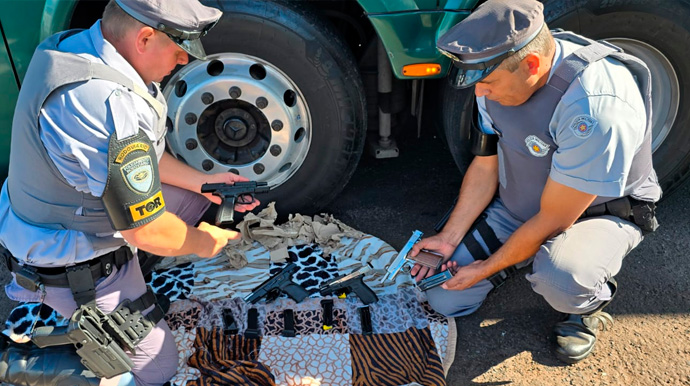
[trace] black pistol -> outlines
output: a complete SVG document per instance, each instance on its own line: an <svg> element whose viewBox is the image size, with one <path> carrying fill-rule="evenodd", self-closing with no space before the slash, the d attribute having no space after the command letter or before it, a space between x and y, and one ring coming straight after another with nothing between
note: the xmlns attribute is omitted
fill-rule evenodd
<svg viewBox="0 0 690 386"><path fill-rule="evenodd" d="M221 198L221 205L216 215L215 222L216 226L226 225L233 222L234 211L234 207L238 197L245 195L251 196L253 201L254 193L264 193L270 191L266 182L247 181L245 182L235 182L234 184L218 183L207 183L202 185L201 189L201 193L210 193Z"/></svg>
<svg viewBox="0 0 690 386"><path fill-rule="evenodd" d="M290 263L278 273L274 275L252 290L252 292L244 298L244 302L255 304L264 297L267 297L267 302L274 300L281 292L286 294L298 303L308 296L309 292L301 286L292 281L292 275L299 269L296 264Z"/></svg>
<svg viewBox="0 0 690 386"><path fill-rule="evenodd" d="M363 282L363 279L366 273L372 269L370 265L366 264L364 266L345 276L334 278L322 284L319 289L321 296L327 296L335 293L337 295L344 293L354 292L365 305L367 305L378 301L378 297L368 285Z"/></svg>

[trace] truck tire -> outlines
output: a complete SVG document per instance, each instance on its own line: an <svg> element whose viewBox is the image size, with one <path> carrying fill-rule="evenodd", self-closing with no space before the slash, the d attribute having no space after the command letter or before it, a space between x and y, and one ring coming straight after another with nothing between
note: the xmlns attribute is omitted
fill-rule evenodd
<svg viewBox="0 0 690 386"><path fill-rule="evenodd" d="M195 168L208 173L231 171L253 180L267 182L271 191L258 197L264 205L273 200L281 216L297 212L309 214L317 212L340 192L353 174L363 149L366 127L365 95L358 68L348 48L327 22L306 9L304 3L298 8L283 1L218 1L224 15L203 42L209 61L191 61L169 80L164 90L169 106L169 145L173 154Z"/></svg>
<svg viewBox="0 0 690 386"><path fill-rule="evenodd" d="M679 0L658 0L641 2L632 0L594 1L586 0L572 1L546 0L545 4L545 16L550 28L562 28L596 39L605 39L645 61L652 73L653 111L653 149L654 165L666 197L690 175L690 64L686 54L690 48L690 14L690 6ZM471 114L459 111L461 105L470 111L475 102L472 94L446 87L444 91L444 105L450 107L443 116L445 130L453 156L461 171L465 171L471 157L466 139Z"/></svg>

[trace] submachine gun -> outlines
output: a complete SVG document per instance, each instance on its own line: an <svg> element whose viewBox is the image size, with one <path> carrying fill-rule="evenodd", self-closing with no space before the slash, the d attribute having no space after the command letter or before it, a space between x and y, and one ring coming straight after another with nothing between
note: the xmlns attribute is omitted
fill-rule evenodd
<svg viewBox="0 0 690 386"><path fill-rule="evenodd" d="M320 286L319 291L322 296L327 296L335 293L336 294L354 292L365 305L367 305L378 301L378 297L368 285L364 283L363 279L366 273L373 269L368 263L362 267L347 275L341 277L337 277L326 282Z"/></svg>
<svg viewBox="0 0 690 386"><path fill-rule="evenodd" d="M270 191L266 182L247 181L245 182L235 182L234 184L218 183L207 183L202 185L201 189L201 193L212 193L213 195L221 198L221 205L216 215L215 222L216 226L226 225L233 222L234 212L234 207L239 197L240 203L252 203L255 193L264 193ZM243 197L250 196L252 201L246 200L243 202Z"/></svg>

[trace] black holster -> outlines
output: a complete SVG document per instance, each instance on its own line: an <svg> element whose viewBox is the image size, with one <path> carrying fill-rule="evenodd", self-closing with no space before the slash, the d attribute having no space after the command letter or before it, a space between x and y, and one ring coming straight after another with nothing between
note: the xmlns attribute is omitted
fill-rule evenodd
<svg viewBox="0 0 690 386"><path fill-rule="evenodd" d="M612 215L633 223L637 225L643 232L644 235L655 231L659 227L655 214L656 204L652 202L642 201L626 196L603 203L589 208L584 212L580 218L584 218L607 215Z"/></svg>

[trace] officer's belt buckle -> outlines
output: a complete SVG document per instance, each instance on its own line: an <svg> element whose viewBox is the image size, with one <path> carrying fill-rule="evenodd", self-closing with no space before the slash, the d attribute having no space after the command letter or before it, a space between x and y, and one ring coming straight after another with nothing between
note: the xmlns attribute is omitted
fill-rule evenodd
<svg viewBox="0 0 690 386"><path fill-rule="evenodd" d="M40 277L35 268L27 265L23 265L21 269L15 273L15 279L18 285L32 292L36 292L40 289L41 283ZM12 264L9 261L8 264Z"/></svg>

